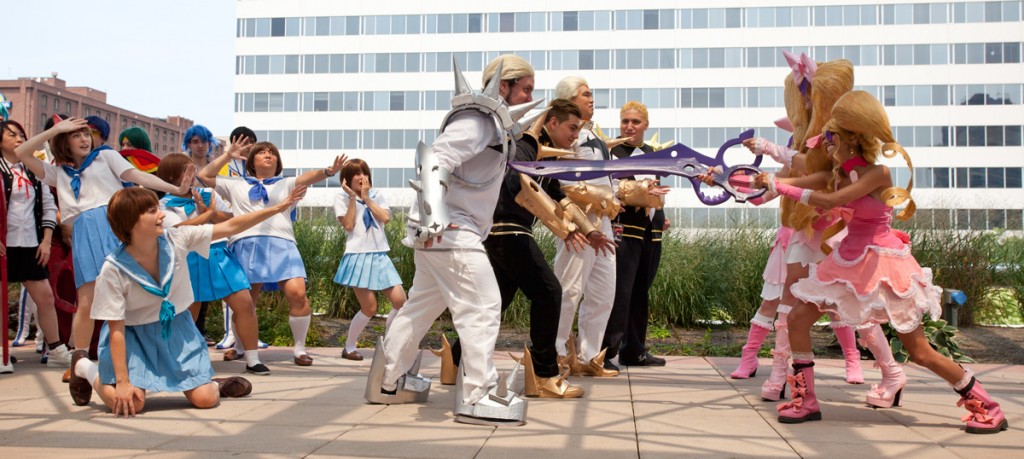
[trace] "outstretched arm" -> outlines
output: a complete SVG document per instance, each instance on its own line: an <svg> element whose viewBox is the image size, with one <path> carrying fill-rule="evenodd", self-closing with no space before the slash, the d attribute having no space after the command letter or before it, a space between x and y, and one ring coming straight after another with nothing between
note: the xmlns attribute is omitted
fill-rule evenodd
<svg viewBox="0 0 1024 459"><path fill-rule="evenodd" d="M843 206L859 198L892 187L892 181L889 169L885 166L878 165L872 168L855 182L834 192L818 191L788 184L791 179L779 179L775 181L774 186L780 194L813 206L824 209L830 209ZM758 176L760 180L763 176Z"/></svg>
<svg viewBox="0 0 1024 459"><path fill-rule="evenodd" d="M154 175L144 172L135 168L126 169L120 176L122 180L135 183L149 189L177 195L186 194L190 189L195 176L195 166L189 165L182 177L181 183L176 185L165 182Z"/></svg>
<svg viewBox="0 0 1024 459"><path fill-rule="evenodd" d="M287 198L276 205L252 212L240 215L223 222L219 223L213 225L212 236L212 240L215 240L232 236L248 229L266 220L276 214L285 211L298 202L303 198L306 190L305 186L294 188Z"/></svg>
<svg viewBox="0 0 1024 459"><path fill-rule="evenodd" d="M252 141L247 137L236 137L231 139L231 143L227 148L223 154L215 158L198 172L198 178L207 186L212 187L216 187L216 178L223 167L230 161L234 159L245 160L252 145Z"/></svg>
<svg viewBox="0 0 1024 459"><path fill-rule="evenodd" d="M344 164L347 160L347 155L343 154L336 157L331 165L321 170L316 170L307 172L297 177L295 182L297 186L308 186L333 176L339 172Z"/></svg>

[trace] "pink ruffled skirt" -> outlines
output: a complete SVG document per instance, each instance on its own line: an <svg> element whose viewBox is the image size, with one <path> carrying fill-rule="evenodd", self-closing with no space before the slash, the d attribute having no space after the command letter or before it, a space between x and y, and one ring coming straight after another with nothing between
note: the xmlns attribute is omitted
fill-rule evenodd
<svg viewBox="0 0 1024 459"><path fill-rule="evenodd" d="M761 293L762 300L773 300L781 297L786 279L787 275L786 260L786 252L790 239L793 234L793 229L781 225L778 230L767 261L763 274L764 283Z"/></svg>
<svg viewBox="0 0 1024 459"><path fill-rule="evenodd" d="M797 297L806 302L815 303L824 312L834 312L838 314L841 322L858 328L889 322L899 333L907 333L919 327L926 313L934 320L941 316L941 288L933 285L931 269L921 267L911 254L910 245L905 245L901 248L889 248L873 245L867 245L860 257L853 260L844 260L837 249L818 264L810 267L809 276L793 284L791 291Z"/></svg>

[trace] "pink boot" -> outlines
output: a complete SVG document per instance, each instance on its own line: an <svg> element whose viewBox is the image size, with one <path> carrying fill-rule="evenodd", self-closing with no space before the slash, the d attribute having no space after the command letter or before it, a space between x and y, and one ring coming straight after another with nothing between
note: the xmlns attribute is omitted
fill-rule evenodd
<svg viewBox="0 0 1024 459"><path fill-rule="evenodd" d="M758 353L767 335L771 330L771 324L763 324L751 319L751 324L746 344L742 347L741 360L739 367L729 375L733 379L747 379L756 376L756 372L758 367Z"/></svg>
<svg viewBox="0 0 1024 459"><path fill-rule="evenodd" d="M964 406L969 412L962 417L962 421L966 423L966 432L976 434L992 434L1008 429L1008 423L998 403L993 400L977 380L971 375L970 382L962 389L956 391L963 397L957 402L957 406Z"/></svg>
<svg viewBox="0 0 1024 459"><path fill-rule="evenodd" d="M794 360L793 368L794 374L788 378L791 387L792 401L785 403L779 404L777 408L779 413L778 421L782 423L802 423L808 421L822 420L822 418L815 392L813 367L815 362L807 360Z"/></svg>
<svg viewBox="0 0 1024 459"><path fill-rule="evenodd" d="M856 341L855 332L853 328L847 325L836 325L833 323L832 327L842 349L845 358L846 368L846 382L850 384L863 384L864 382L862 371L860 364L860 353L856 346Z"/></svg>
<svg viewBox="0 0 1024 459"><path fill-rule="evenodd" d="M785 398L785 390L787 379L789 375L789 358L791 353L786 320L787 314L780 314L776 322L775 339L775 347L772 351L773 357L772 373L762 386L761 393L762 400L769 401L778 401Z"/></svg>
<svg viewBox="0 0 1024 459"><path fill-rule="evenodd" d="M895 361L889 344L879 324L870 328L861 330L862 343L871 351L875 358L875 365L882 372L882 381L878 384L874 384L867 393L866 403L877 408L889 408L893 406L901 406L900 400L902 391L907 381L901 365Z"/></svg>

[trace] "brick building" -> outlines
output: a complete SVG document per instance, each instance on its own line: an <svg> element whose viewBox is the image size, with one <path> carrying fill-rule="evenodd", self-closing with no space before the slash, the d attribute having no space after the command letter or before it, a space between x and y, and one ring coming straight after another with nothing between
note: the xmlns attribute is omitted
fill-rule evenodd
<svg viewBox="0 0 1024 459"><path fill-rule="evenodd" d="M149 134L155 154L161 156L181 150L181 138L185 131L194 124L193 120L177 116L169 116L165 118L154 118L108 104L106 93L93 88L69 86L54 73L51 77L23 77L16 80L0 80L0 93L11 103L10 118L24 125L30 137L42 131L46 121L55 114L69 114L76 117L84 117L92 115L100 116L110 124L111 134L108 144L115 148L119 148L116 137L124 129L135 126L143 128Z"/></svg>

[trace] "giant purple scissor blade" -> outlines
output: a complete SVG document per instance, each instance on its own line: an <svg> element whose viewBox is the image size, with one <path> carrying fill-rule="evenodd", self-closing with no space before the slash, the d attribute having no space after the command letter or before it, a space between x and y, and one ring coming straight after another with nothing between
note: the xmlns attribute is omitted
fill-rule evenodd
<svg viewBox="0 0 1024 459"><path fill-rule="evenodd" d="M737 137L726 141L719 149L715 159L699 153L684 145L678 143L670 148L634 157L608 161L566 160L553 161L511 162L510 166L517 171L533 176L546 177L569 181L579 181L608 176L619 178L637 175L676 175L689 178L698 197L705 205L718 205L728 200L730 195L738 202L743 202L760 196L766 191L762 189L749 193L738 190L729 183L729 176L742 173L755 174L762 172L757 167L763 159L758 155L753 164L747 165L727 166L724 161L724 154L727 149L753 137L753 130L745 130ZM726 193L710 196L704 194L700 187L701 183L697 176L711 172L714 183L723 188Z"/></svg>

